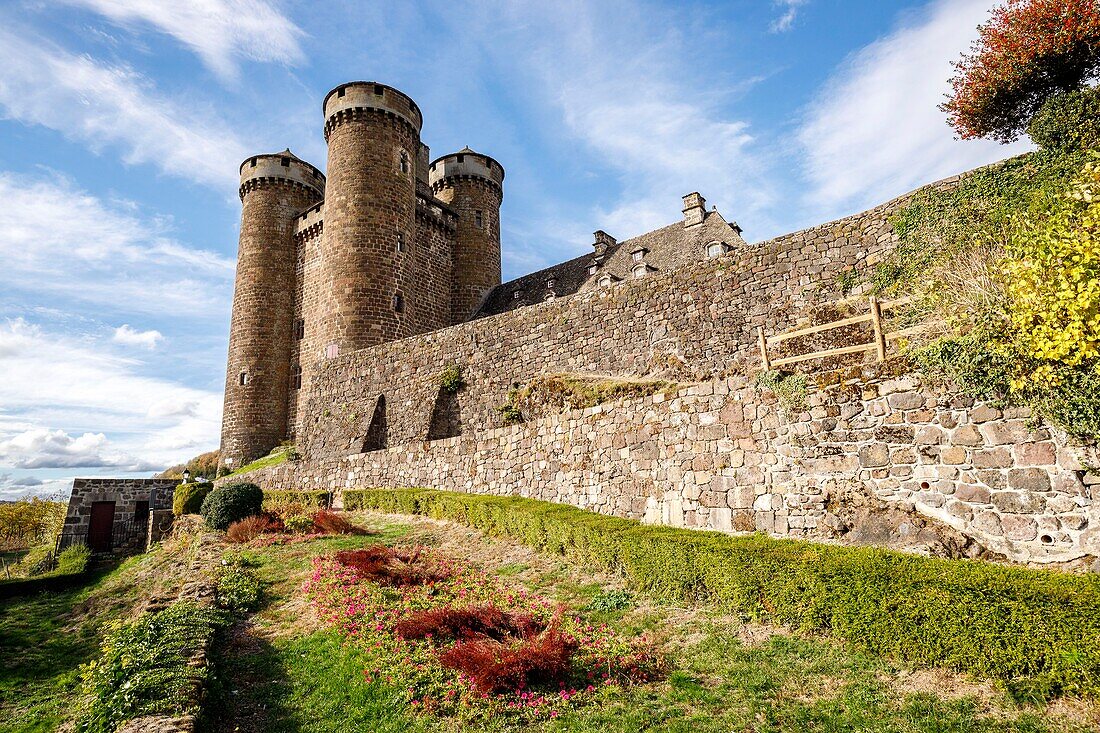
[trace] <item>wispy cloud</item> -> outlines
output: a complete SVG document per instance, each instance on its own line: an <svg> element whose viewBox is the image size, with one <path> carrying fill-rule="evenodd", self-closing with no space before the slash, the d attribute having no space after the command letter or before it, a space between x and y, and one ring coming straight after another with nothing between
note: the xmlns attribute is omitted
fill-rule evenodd
<svg viewBox="0 0 1100 733"><path fill-rule="evenodd" d="M186 246L171 238L170 222L158 217L141 217L139 208L127 202L105 202L60 176L24 176L0 171L0 201L5 201L5 223L0 229L0 255L5 265L0 271L0 284L4 290L34 294L37 301L56 302L59 297L91 304L112 312L154 314L177 317L220 316L228 309L234 263L216 253Z"/></svg>
<svg viewBox="0 0 1100 733"><path fill-rule="evenodd" d="M112 339L115 343L130 346L137 346L151 350L156 348L159 342L163 340L163 336L159 331L155 330L138 331L126 323L115 329Z"/></svg>
<svg viewBox="0 0 1100 733"><path fill-rule="evenodd" d="M278 62L290 65L302 62L305 57L299 42L304 33L272 3L264 0L146 0L62 0L71 5L86 7L118 23L132 27L149 26L176 39L194 51L210 69L223 78L232 80L239 77L239 61L243 59L264 62Z"/></svg>
<svg viewBox="0 0 1100 733"><path fill-rule="evenodd" d="M853 54L827 84L810 107L798 135L807 163L806 173L812 185L808 203L830 216L881 202L926 183L1027 150L1027 142L1005 147L990 141L956 141L937 106L949 89L950 65L976 36L975 27L986 18L994 0L937 0L890 34Z"/></svg>
<svg viewBox="0 0 1100 733"><path fill-rule="evenodd" d="M221 394L193 388L165 379L143 375L143 362L114 354L107 344L48 332L19 318L0 323L0 406L0 467L40 468L66 466L109 466L132 471L168 464L216 446L221 409Z"/></svg>
<svg viewBox="0 0 1100 733"><path fill-rule="evenodd" d="M774 4L782 11L780 16L775 19L770 26L770 30L774 33L779 33L789 31L793 26L800 10L804 6L808 4L809 0L774 0Z"/></svg>
<svg viewBox="0 0 1100 733"><path fill-rule="evenodd" d="M128 67L104 64L87 56L78 56L45 41L37 40L8 26L0 29L0 117L50 128L97 151L111 147L119 148L127 164L149 164L169 174L223 190L235 189L237 164L246 156L245 147L232 128L221 122L213 112L193 103L184 104L158 92L150 80Z"/></svg>

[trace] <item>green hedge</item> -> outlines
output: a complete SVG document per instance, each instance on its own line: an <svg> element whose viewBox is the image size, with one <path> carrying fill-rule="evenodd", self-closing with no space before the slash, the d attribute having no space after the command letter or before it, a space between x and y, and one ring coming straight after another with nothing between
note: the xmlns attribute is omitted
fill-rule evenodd
<svg viewBox="0 0 1100 733"><path fill-rule="evenodd" d="M62 551L57 557L57 565L53 570L28 578L16 578L0 580L0 599L28 595L44 591L58 591L79 584L88 568L90 557L90 551L86 545L77 545Z"/></svg>
<svg viewBox="0 0 1100 733"><path fill-rule="evenodd" d="M777 622L802 631L822 632L914 666L944 666L1004 681L1017 696L1040 698L1058 694L1100 696L1100 576L1030 570L980 562L935 559L870 548L840 547L757 535L743 536L644 525L631 520L595 514L567 506L513 497L496 497L418 489L345 490L343 507L422 515L462 522L492 535L509 537L539 549L563 554L625 574L639 588L665 601L712 601L757 620Z"/></svg>
<svg viewBox="0 0 1100 733"><path fill-rule="evenodd" d="M189 514L198 514L206 497L214 488L213 483L205 482L189 482L178 485L174 491L173 498L173 515L178 516Z"/></svg>
<svg viewBox="0 0 1100 733"><path fill-rule="evenodd" d="M263 490L263 508L268 511L275 507L288 504L301 504L309 507L326 508L330 505L331 493L325 490Z"/></svg>

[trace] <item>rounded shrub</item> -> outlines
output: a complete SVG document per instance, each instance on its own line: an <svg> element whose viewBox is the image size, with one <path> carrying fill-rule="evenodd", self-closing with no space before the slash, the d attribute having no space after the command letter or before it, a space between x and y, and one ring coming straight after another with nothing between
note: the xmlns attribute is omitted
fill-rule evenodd
<svg viewBox="0 0 1100 733"><path fill-rule="evenodd" d="M1028 134L1036 144L1045 150L1062 151L1094 149L1100 145L1100 88L1086 88L1052 96L1046 101L1032 119L1028 127Z"/></svg>
<svg viewBox="0 0 1100 733"><path fill-rule="evenodd" d="M223 486L215 489L208 494L202 503L200 512L206 523L211 529L226 530L230 524L260 513L263 499L263 492L257 485L249 483L238 483Z"/></svg>
<svg viewBox="0 0 1100 733"><path fill-rule="evenodd" d="M173 512L175 516L200 513L204 500L213 489L213 484L206 482L193 482L191 483L183 483L176 487L173 498Z"/></svg>

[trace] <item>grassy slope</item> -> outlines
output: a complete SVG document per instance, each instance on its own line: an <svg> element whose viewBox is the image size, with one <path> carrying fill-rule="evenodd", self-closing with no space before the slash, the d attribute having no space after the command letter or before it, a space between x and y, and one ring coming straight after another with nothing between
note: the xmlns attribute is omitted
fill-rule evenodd
<svg viewBox="0 0 1100 733"><path fill-rule="evenodd" d="M771 627L752 627L703 607L686 609L643 603L619 611L587 614L593 621L611 621L624 630L657 636L676 668L665 683L606 693L600 703L526 729L546 731L796 731L1007 731L1030 732L1090 730L1084 710L1065 717L1049 709L1017 707L1001 691L941 672L908 673L833 641L795 636ZM485 730L464 727L458 722L411 717L404 712L397 690L379 682L365 683L359 652L313 620L298 594L312 556L337 548L375 543L377 536L322 541L247 551L261 561L260 575L270 584L268 606L225 649L223 689L216 697L205 730L322 733L342 731L438 731ZM620 580L595 574L503 542L486 540L468 529L416 520L374 519L365 520L382 530L382 541L418 541L476 561L514 582L581 609L607 589L619 587Z"/></svg>

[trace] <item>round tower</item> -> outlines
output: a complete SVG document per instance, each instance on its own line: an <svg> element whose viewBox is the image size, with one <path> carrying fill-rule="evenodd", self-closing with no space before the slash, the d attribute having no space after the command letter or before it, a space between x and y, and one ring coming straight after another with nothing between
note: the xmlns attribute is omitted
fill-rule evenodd
<svg viewBox="0 0 1100 733"><path fill-rule="evenodd" d="M429 182L435 196L455 210L458 216L453 253L452 300L451 323L460 323L469 319L481 304L487 293L501 282L500 211L503 195L504 169L495 159L467 148L439 158L429 166Z"/></svg>
<svg viewBox="0 0 1100 733"><path fill-rule="evenodd" d="M327 356L358 349L427 330L406 312L406 303L413 294L402 291L400 284L412 278L409 250L414 245L416 204L415 193L416 160L420 150L421 111L410 97L392 87L372 82L351 82L332 89L323 102L328 156L324 230L326 295L330 300L320 326Z"/></svg>
<svg viewBox="0 0 1100 733"><path fill-rule="evenodd" d="M294 311L296 248L294 237L296 216L324 197L325 177L318 169L286 151L281 153L258 155L245 160L240 167L242 213L230 334L221 441L221 460L227 467L236 468L268 453L285 438L294 342Z"/></svg>

